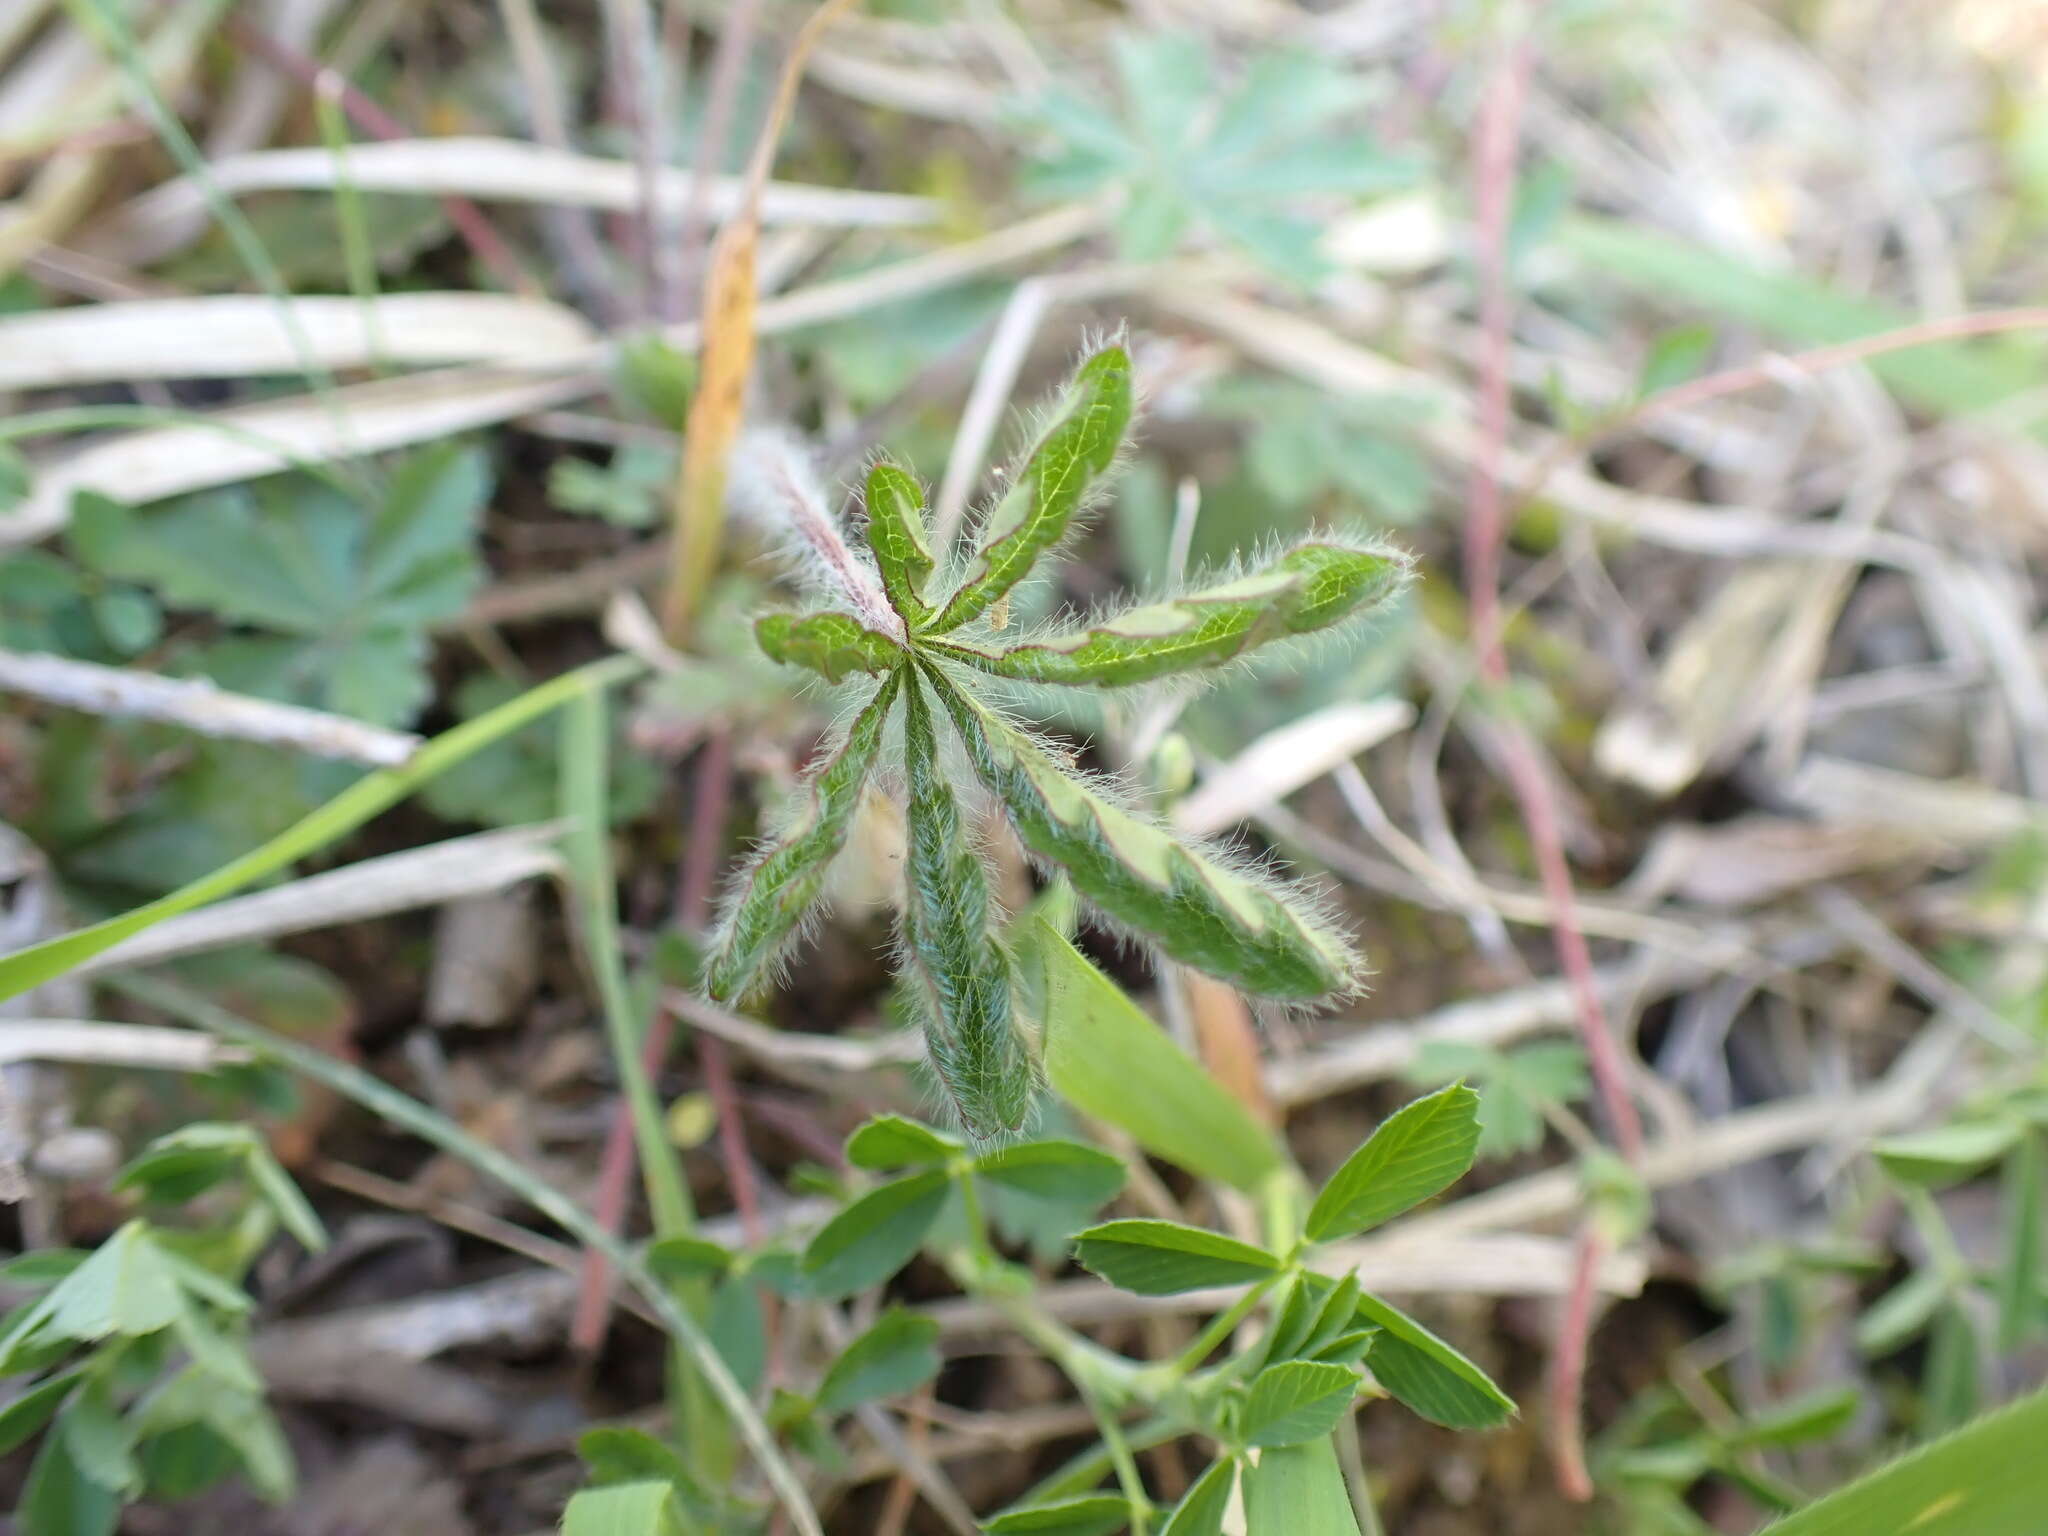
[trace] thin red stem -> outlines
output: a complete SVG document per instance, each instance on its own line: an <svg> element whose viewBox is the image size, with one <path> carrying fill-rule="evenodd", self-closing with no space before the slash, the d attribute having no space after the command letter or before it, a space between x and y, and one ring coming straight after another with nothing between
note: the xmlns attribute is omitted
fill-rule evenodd
<svg viewBox="0 0 2048 1536"><path fill-rule="evenodd" d="M1517 37L1491 75L1477 125L1473 150L1482 343L1478 385L1478 448L1468 484L1464 547L1466 581L1481 677L1496 690L1510 680L1501 626L1499 587L1505 511L1501 479L1511 412L1512 295L1506 258L1522 108L1533 66L1533 50L1527 34ZM1575 894L1555 806L1532 739L1519 721L1509 718L1502 732L1507 772L1545 889L1556 953L1573 995L1578 1028L1610 1130L1630 1163L1640 1162L1642 1125L1629 1092L1621 1052L1608 1027L1585 939L1575 917ZM1554 1464L1560 1487L1575 1500L1591 1496L1583 1455L1580 1402L1602 1239L1589 1224L1580 1235L1573 1280L1549 1375Z"/></svg>
<svg viewBox="0 0 2048 1536"><path fill-rule="evenodd" d="M1582 1422L1584 1369L1589 1349L1599 1268L1605 1255L1605 1241L1590 1220L1580 1231L1576 1240L1571 1282L1547 1379L1547 1415L1552 1444L1552 1458L1562 1493L1581 1503L1593 1497L1594 1489L1585 1461Z"/></svg>

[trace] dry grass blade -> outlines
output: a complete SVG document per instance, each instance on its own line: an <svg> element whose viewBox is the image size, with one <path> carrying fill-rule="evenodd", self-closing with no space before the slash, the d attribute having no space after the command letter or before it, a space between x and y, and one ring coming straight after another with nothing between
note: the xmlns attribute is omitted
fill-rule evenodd
<svg viewBox="0 0 2048 1536"><path fill-rule="evenodd" d="M774 102L755 147L739 205L714 242L704 290L699 382L686 419L684 449L675 490L673 559L662 614L664 632L672 645L682 648L715 568L723 529L727 463L743 419L756 337L756 262L765 189L776 146L788 118L807 55L819 35L852 0L825 0L800 30L785 61Z"/></svg>
<svg viewBox="0 0 2048 1536"><path fill-rule="evenodd" d="M49 655L0 651L0 689L67 708L95 714L156 720L184 727L203 735L283 746L311 754L383 768L403 765L423 743L419 737L317 710L226 692L204 679L178 679Z"/></svg>
<svg viewBox="0 0 2048 1536"><path fill-rule="evenodd" d="M254 478L300 465L321 463L439 438L566 402L590 391L595 381L579 377L549 377L494 365L450 369L344 387L324 396L295 397L237 407L182 425L144 430L99 441L35 470L31 492L0 518L0 547L37 540L65 527L74 494L87 489L132 504Z"/></svg>
<svg viewBox="0 0 2048 1536"><path fill-rule="evenodd" d="M319 366L338 371L379 363L428 364L511 361L544 362L588 348L597 338L588 323L566 307L543 301L469 292L388 294L367 302L349 298L296 298L283 306L263 297L231 295L190 299L151 300L29 312L0 319L0 389L40 389L136 379L233 378L300 374L309 360L292 332L295 324Z"/></svg>
<svg viewBox="0 0 2048 1536"><path fill-rule="evenodd" d="M542 824L478 834L366 860L167 919L75 967L73 974L82 976L152 964L177 957L432 906L498 890L531 879L559 873L561 864L553 845L559 828Z"/></svg>
<svg viewBox="0 0 2048 1536"><path fill-rule="evenodd" d="M278 191L331 191L343 174L359 191L428 196L465 196L485 201L543 204L623 212L637 207L642 189L633 163L584 155L510 139L454 137L392 140L350 146L344 170L324 147L263 150L222 157L210 163L211 178L228 195ZM721 220L739 216L752 205L762 225L814 225L838 227L921 227L937 222L939 206L928 198L764 181L756 201L749 202L750 184L743 178L713 177L703 187L710 214ZM204 194L196 184L182 177L150 190L118 211L99 236L109 254L139 265L160 258L156 231L204 210ZM663 201L681 201L698 185L690 171L664 168L657 183Z"/></svg>
<svg viewBox="0 0 2048 1536"><path fill-rule="evenodd" d="M0 1027L0 1064L32 1061L113 1066L123 1068L202 1072L250 1060L249 1052L193 1031L162 1027L110 1023L92 1020L25 1018L6 1020Z"/></svg>

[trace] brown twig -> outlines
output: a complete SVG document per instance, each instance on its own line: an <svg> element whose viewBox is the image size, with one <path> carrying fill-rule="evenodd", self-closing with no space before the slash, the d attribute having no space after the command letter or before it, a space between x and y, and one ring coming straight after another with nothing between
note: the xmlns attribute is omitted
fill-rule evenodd
<svg viewBox="0 0 2048 1536"><path fill-rule="evenodd" d="M384 141L414 137L409 128L342 76L232 14L223 20L223 32L233 43L314 90L330 93L353 123L363 131ZM530 297L544 297L544 287L530 275L481 209L466 197L447 195L439 200L450 221L481 263L511 290Z"/></svg>
<svg viewBox="0 0 2048 1536"><path fill-rule="evenodd" d="M1510 412L1511 297L1505 260L1522 102L1534 61L1527 37L1516 40L1495 74L1481 111L1474 151L1483 344L1479 382L1479 441L1469 482L1465 531L1466 579L1481 676L1496 689L1509 681L1499 608L1500 549L1505 535L1502 481ZM1510 780L1528 830L1545 893L1553 911L1553 930L1560 963L1573 984L1582 1034L1598 1089L1618 1144L1633 1163L1640 1156L1642 1133L1615 1044L1609 1032L1586 941L1573 913L1574 893L1554 807L1528 735L1512 720L1502 734Z"/></svg>

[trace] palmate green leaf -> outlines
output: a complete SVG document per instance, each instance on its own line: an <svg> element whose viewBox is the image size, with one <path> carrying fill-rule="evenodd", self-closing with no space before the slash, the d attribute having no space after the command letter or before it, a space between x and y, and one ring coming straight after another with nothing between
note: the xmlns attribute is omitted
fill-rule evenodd
<svg viewBox="0 0 2048 1536"><path fill-rule="evenodd" d="M1515 1412L1515 1405L1476 1364L1404 1313L1367 1293L1358 1300L1359 1318L1380 1330L1367 1354L1367 1363L1377 1381L1392 1395L1424 1418L1453 1429L1475 1430L1491 1428L1507 1421Z"/></svg>
<svg viewBox="0 0 2048 1536"><path fill-rule="evenodd" d="M1290 1446L1327 1435L1346 1415L1361 1383L1356 1372L1346 1366L1296 1359L1267 1368L1252 1380L1238 1418L1238 1439L1247 1447Z"/></svg>
<svg viewBox="0 0 2048 1536"><path fill-rule="evenodd" d="M1314 281L1324 271L1315 249L1320 226L1300 200L1380 191L1412 179L1413 171L1344 126L1372 96L1357 78L1311 51L1288 49L1255 54L1229 82L1219 83L1210 50L1187 33L1159 32L1119 37L1116 49L1122 112L1113 115L1073 89L1057 88L1035 104L1033 115L1058 146L1028 174L1032 190L1066 199L1098 195L1110 185L1124 194L1117 227L1121 251L1134 262L1170 256L1183 231L1198 223L1241 247L1266 267L1302 284Z"/></svg>
<svg viewBox="0 0 2048 1536"><path fill-rule="evenodd" d="M723 1001L743 994L788 943L821 893L831 861L843 845L880 746L889 708L899 688L899 678L891 673L853 723L844 742L812 768L794 822L761 850L734 888L705 967L705 986L710 996Z"/></svg>
<svg viewBox="0 0 2048 1536"><path fill-rule="evenodd" d="M987 873L978 852L966 834L950 782L941 769L935 725L919 685L913 680L906 688L904 734L908 791L908 843L902 928L905 969L921 1007L930 1062L968 1135L980 1141L1020 1130L1030 1116L1035 1093L1034 1067L1014 1015L1010 965L990 930Z"/></svg>
<svg viewBox="0 0 2048 1536"><path fill-rule="evenodd" d="M1247 1531L1262 1536L1266 1533L1283 1533L1287 1536L1359 1536L1359 1529L1332 1440L1327 1435L1300 1445L1265 1449L1244 1475L1244 1505Z"/></svg>
<svg viewBox="0 0 2048 1536"><path fill-rule="evenodd" d="M0 999L15 996L68 971L119 942L170 917L198 908L289 867L296 861L336 841L439 774L589 688L607 686L641 671L640 662L615 656L548 681L487 714L434 737L403 766L369 774L262 845L161 898L84 928L0 957Z"/></svg>
<svg viewBox="0 0 2048 1536"><path fill-rule="evenodd" d="M101 573L148 586L169 606L204 610L250 630L217 643L206 652L204 671L225 686L334 710L381 724L404 724L425 700L429 684L423 670L428 626L459 611L483 575L474 547L476 524L492 487L488 461L479 450L447 443L407 455L393 474L387 495L371 509L322 482L296 474L174 500L141 513L101 497L82 496L71 534L74 552Z"/></svg>
<svg viewBox="0 0 2048 1536"><path fill-rule="evenodd" d="M845 1149L848 1161L855 1167L878 1171L945 1163L963 1148L962 1141L908 1118L886 1114L869 1119L849 1137Z"/></svg>
<svg viewBox="0 0 2048 1536"><path fill-rule="evenodd" d="M879 462L870 469L866 484L867 543L876 561L886 595L898 614L914 629L922 625L931 613L923 594L924 584L935 567L927 528L923 491L911 475L891 463Z"/></svg>
<svg viewBox="0 0 2048 1536"><path fill-rule="evenodd" d="M1381 1124L1324 1185L1307 1217L1306 1236L1313 1242L1328 1241L1366 1230L1441 1192L1470 1169L1479 1137L1478 1095L1460 1083L1405 1106Z"/></svg>
<svg viewBox="0 0 2048 1536"><path fill-rule="evenodd" d="M764 654L777 662L804 667L835 684L853 673L888 674L906 660L903 650L892 638L865 627L850 615L830 610L801 617L787 614L768 614L755 624L756 640Z"/></svg>
<svg viewBox="0 0 2048 1536"><path fill-rule="evenodd" d="M1123 346L1110 346L1085 360L1059 402L1056 418L1038 442L1011 489L998 502L980 528L978 548L960 585L923 629L933 634L947 634L983 614L1023 579L1040 557L1063 538L1094 486L1113 463L1129 423L1133 402L1131 362Z"/></svg>
<svg viewBox="0 0 2048 1536"><path fill-rule="evenodd" d="M1871 1474L1768 1527L1768 1536L2035 1536L2048 1500L2048 1467L2039 1450L2048 1440L2048 1393L2038 1393L1975 1422Z"/></svg>
<svg viewBox="0 0 2048 1536"><path fill-rule="evenodd" d="M943 1170L915 1173L875 1188L837 1214L810 1240L800 1261L809 1294L828 1299L852 1294L883 1282L905 1265L918 1250L945 1203L950 1189L950 1179Z"/></svg>
<svg viewBox="0 0 2048 1536"><path fill-rule="evenodd" d="M1212 1464L1187 1490L1160 1531L1160 1536L1220 1536L1237 1477L1237 1462L1226 1459Z"/></svg>
<svg viewBox="0 0 2048 1536"><path fill-rule="evenodd" d="M1075 1241L1076 1259L1086 1268L1117 1287L1143 1295L1168 1295L1204 1288L1248 1283L1265 1279L1280 1270L1280 1261L1264 1250L1209 1231L1162 1220L1134 1219L1108 1222L1079 1233Z"/></svg>
<svg viewBox="0 0 2048 1536"><path fill-rule="evenodd" d="M1005 678L1073 686L1117 687L1235 663L1266 644L1329 629L1364 616L1399 590L1409 569L1407 559L1384 546L1323 538L1295 545L1257 570L1169 600L1139 607L1069 635L1000 647L968 642L936 642L932 648L943 655Z"/></svg>
<svg viewBox="0 0 2048 1536"><path fill-rule="evenodd" d="M828 1369L815 1398L820 1411L830 1414L842 1413L867 1402L898 1396L937 1376L943 1362L937 1344L939 1329L936 1321L893 1308L850 1344Z"/></svg>
<svg viewBox="0 0 2048 1536"><path fill-rule="evenodd" d="M1116 805L1027 736L936 674L930 673L980 775L996 796L1028 850L1062 867L1080 893L1112 918L1153 940L1172 958L1259 995L1308 1001L1354 989L1365 973L1362 960L1340 933L1312 917L1299 898L1277 884L1233 867Z"/></svg>
<svg viewBox="0 0 2048 1536"><path fill-rule="evenodd" d="M1033 916L1026 926L1018 963L1037 979L1044 1001L1044 1057L1048 1080L1061 1097L1084 1114L1125 1131L1146 1151L1197 1174L1251 1193L1284 1165L1274 1138L1200 1065L1042 917ZM1131 1092L1132 1083L1143 1083L1144 1092Z"/></svg>

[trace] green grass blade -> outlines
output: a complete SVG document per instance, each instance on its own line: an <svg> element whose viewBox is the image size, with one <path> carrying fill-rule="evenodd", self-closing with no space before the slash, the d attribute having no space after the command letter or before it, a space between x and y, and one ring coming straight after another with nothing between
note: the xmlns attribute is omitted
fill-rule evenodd
<svg viewBox="0 0 2048 1536"><path fill-rule="evenodd" d="M1361 982L1366 967L1346 939L1282 884L1235 866L1120 807L1016 728L932 673L979 774L997 796L1028 850L1064 868L1076 889L1108 916L1154 943L1178 961L1259 995L1307 1001L1349 992Z"/></svg>
<svg viewBox="0 0 2048 1536"><path fill-rule="evenodd" d="M978 1140L1020 1130L1031 1112L1035 1088L1032 1064L1013 1014L1012 984L1008 959L990 932L988 880L977 849L967 835L952 788L940 765L936 725L917 682L906 687L905 751L908 786L908 855L902 925L906 969L922 1007L930 1061L965 1129Z"/></svg>
<svg viewBox="0 0 2048 1536"><path fill-rule="evenodd" d="M608 1231L578 1204L502 1152L466 1132L445 1117L358 1068L254 1024L177 985L130 976L114 980L114 987L316 1082L469 1165L507 1188L582 1244L602 1255L651 1307L664 1329L682 1346L739 1429L796 1528L807 1536L824 1536L800 1480L776 1446L773 1435L700 1326L649 1269L638 1251Z"/></svg>
<svg viewBox="0 0 2048 1536"><path fill-rule="evenodd" d="M756 621L755 635L762 652L777 662L804 667L835 683L853 673L889 674L905 661L905 654L892 638L867 628L850 615L832 610L800 617L788 614L769 614Z"/></svg>
<svg viewBox="0 0 2048 1536"><path fill-rule="evenodd" d="M1410 566L1406 558L1385 546L1323 538L1295 545L1261 569L1176 598L1140 607L1066 635L1001 648L946 640L932 643L942 654L1002 677L1070 686L1119 687L1191 671L1226 667L1268 644L1335 628L1367 615L1401 588Z"/></svg>
<svg viewBox="0 0 2048 1536"><path fill-rule="evenodd" d="M918 628L929 618L931 609L921 592L935 565L929 542L923 493L915 478L893 464L881 461L870 469L866 487L867 539L890 602L909 627Z"/></svg>
<svg viewBox="0 0 2048 1536"><path fill-rule="evenodd" d="M706 963L705 984L711 998L725 1000L744 995L791 941L821 893L831 861L844 844L882 740L886 720L900 686L899 674L890 674L854 722L843 744L813 768L794 821L774 840L764 845L733 889Z"/></svg>
<svg viewBox="0 0 2048 1536"><path fill-rule="evenodd" d="M402 767L371 773L263 845L165 896L117 916L0 958L0 1000L25 993L163 920L196 909L283 870L301 858L335 842L449 768L590 689L610 686L639 673L643 664L629 657L613 657L556 678L429 741Z"/></svg>
<svg viewBox="0 0 2048 1536"><path fill-rule="evenodd" d="M947 633L982 615L1021 581L1040 557L1064 537L1091 490L1113 464L1133 411L1132 366L1126 349L1112 345L1084 361L1061 400L1055 420L1041 438L1011 490L997 504L981 529L979 546L965 578L928 627L931 633Z"/></svg>
<svg viewBox="0 0 2048 1536"><path fill-rule="evenodd" d="M675 1153L665 1131L662 1109L642 1059L646 1007L635 1000L625 974L616 908L616 880L609 843L609 727L603 695L586 689L570 701L562 716L560 788L563 814L569 826L563 840L574 901L574 929L600 997L608 1042L625 1097L657 1238L686 1233L694 1224L694 1213Z"/></svg>

